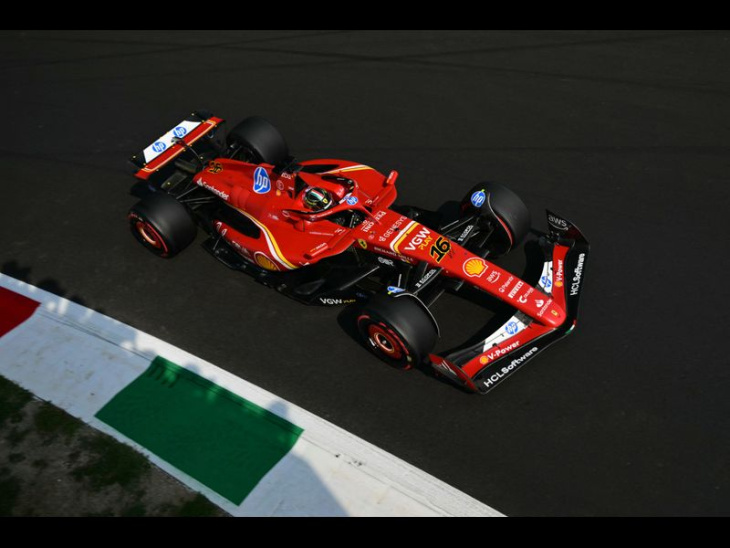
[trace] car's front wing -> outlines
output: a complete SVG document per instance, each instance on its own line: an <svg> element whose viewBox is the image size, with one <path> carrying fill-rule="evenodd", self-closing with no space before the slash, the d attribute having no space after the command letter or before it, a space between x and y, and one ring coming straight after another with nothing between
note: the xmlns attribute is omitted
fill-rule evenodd
<svg viewBox="0 0 730 548"><path fill-rule="evenodd" d="M571 333L576 325L579 302L583 287L587 258L590 248L588 241L574 224L551 212L547 212L549 231L539 239L545 258L540 279L537 285L542 292L552 297L556 303L566 311L565 321L557 327L545 325L518 311L497 330L479 343L443 356L433 354L429 356L432 367L439 374L473 392L487 393L552 344Z"/></svg>

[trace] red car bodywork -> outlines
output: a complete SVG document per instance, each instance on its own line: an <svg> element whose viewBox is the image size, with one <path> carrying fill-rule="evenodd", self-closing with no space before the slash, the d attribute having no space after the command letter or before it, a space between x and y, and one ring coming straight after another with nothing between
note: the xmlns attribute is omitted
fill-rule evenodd
<svg viewBox="0 0 730 548"><path fill-rule="evenodd" d="M293 177L285 173L271 183L271 189L263 194L254 192L254 171L264 168L268 177L273 166L249 164L234 160L218 160L194 179L197 184L213 192L256 224L264 232L265 238L250 238L221 223L218 229L229 242L238 244L237 249L256 257L265 257L258 265L273 270L292 269L312 264L322 259L341 253L354 244L387 257L410 262L424 262L443 269L445 275L462 279L503 300L540 323L553 327L561 325L566 316L564 310L554 299L494 264L472 254L462 247L421 224L389 209L396 197L395 171L387 177L370 167L348 161L327 159L301 162L302 165L337 165L334 169L319 174L299 173L310 186L328 189L335 197L335 207L316 214L307 211L300 194L295 196ZM357 209L368 217L359 227L348 229L331 222L326 218L344 209ZM323 179L321 175L345 175L356 183L355 189L346 195L343 186ZM358 200L353 204L347 203L349 197Z"/></svg>
<svg viewBox="0 0 730 548"><path fill-rule="evenodd" d="M564 260L572 247L557 242L552 246L552 258L546 261L542 282L537 288L493 263L473 254L463 247L433 230L389 208L397 196L395 170L386 175L368 166L345 160L323 159L298 162L304 169L296 174L309 186L327 189L334 199L334 205L325 211L315 213L306 208L297 189L294 176L288 172L276 173L274 165L249 163L219 157L193 176L194 183L214 194L260 229L258 237L249 236L220 220L215 221L215 229L243 258L269 271L294 270L344 252L353 245L390 259L413 264L424 262L442 270L441 275L462 280L507 303L525 316L516 328L494 339L487 339L481 352L459 367L439 356L431 355L430 360L435 370L450 374L469 389L477 391L472 379L491 362L511 354L552 331L570 332L575 323L575 314L566 313L567 279ZM179 144L172 144L137 172L137 177L145 179L179 155L185 149ZM346 228L327 219L344 210L358 210L366 219L353 228ZM184 143L191 145L223 121L212 116L184 136ZM539 351L526 349L511 367ZM509 366L501 371L509 375Z"/></svg>

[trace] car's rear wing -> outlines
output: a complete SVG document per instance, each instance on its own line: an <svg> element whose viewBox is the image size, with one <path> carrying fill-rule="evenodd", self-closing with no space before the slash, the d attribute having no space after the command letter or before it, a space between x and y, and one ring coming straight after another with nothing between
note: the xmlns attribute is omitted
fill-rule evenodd
<svg viewBox="0 0 730 548"><path fill-rule="evenodd" d="M203 112L194 112L129 160L137 178L147 180L153 174L159 171L186 150L186 147L190 147L205 136L212 138L215 128L224 122L224 120Z"/></svg>
<svg viewBox="0 0 730 548"><path fill-rule="evenodd" d="M548 211L547 216L550 231L539 239L545 258L540 279L537 285L542 292L552 297L556 303L566 311L566 319L560 326L552 327L538 322L521 312L517 312L498 329L483 340L474 345L443 356L431 355L430 360L434 370L471 391L485 394L553 343L571 333L577 323L578 305L583 286L587 258L590 248L588 241L574 224Z"/></svg>

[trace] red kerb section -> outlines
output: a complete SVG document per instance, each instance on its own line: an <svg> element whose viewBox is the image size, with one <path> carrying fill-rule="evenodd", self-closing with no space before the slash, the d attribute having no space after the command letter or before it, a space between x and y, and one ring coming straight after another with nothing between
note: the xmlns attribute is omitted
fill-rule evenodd
<svg viewBox="0 0 730 548"><path fill-rule="evenodd" d="M0 286L0 337L4 335L29 318L40 304L38 302Z"/></svg>

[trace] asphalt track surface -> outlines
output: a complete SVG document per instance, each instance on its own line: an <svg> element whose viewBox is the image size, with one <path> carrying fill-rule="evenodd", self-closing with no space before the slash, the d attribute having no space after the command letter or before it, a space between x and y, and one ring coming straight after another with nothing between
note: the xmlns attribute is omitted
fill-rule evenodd
<svg viewBox="0 0 730 548"><path fill-rule="evenodd" d="M726 515L730 513L730 421L728 357L727 214L730 202L730 34L719 32L349 32L343 31L171 32L1 32L0 63L3 129L0 135L0 261L1 271L75 300L190 351L321 416L437 476L508 515ZM533 226L545 228L543 209L549 208L576 222L592 242L578 329L485 397L471 396L417 371L402 373L379 363L341 327L340 309L304 307L219 264L196 244L174 260L158 260L135 242L127 230L126 213L135 200L124 161L190 112L203 107L232 121L257 113L276 121L298 157L343 157L399 173L400 202L435 207L484 179L502 182L521 194L533 213ZM435 307L444 331L442 349L475 332L493 315L446 295ZM526 256L519 250L504 263L520 272Z"/></svg>

